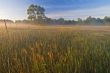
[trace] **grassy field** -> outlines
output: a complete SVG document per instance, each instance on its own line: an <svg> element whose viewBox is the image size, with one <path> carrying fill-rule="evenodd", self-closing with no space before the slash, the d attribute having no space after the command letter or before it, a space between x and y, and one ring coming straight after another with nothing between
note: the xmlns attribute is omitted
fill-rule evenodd
<svg viewBox="0 0 110 73"><path fill-rule="evenodd" d="M0 31L0 73L110 73L110 30L110 26L33 26L27 25L29 26L21 25L15 25L11 27L8 26L8 33L4 27L5 26L1 26Z"/></svg>

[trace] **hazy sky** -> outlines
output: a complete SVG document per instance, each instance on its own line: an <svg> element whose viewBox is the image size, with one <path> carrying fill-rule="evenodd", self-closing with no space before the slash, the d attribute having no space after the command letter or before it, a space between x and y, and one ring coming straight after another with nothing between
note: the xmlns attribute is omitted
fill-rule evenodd
<svg viewBox="0 0 110 73"><path fill-rule="evenodd" d="M81 18L86 18L87 16L91 16L103 18L105 16L110 16L110 0L0 0L0 19L14 19L12 20L21 19L26 19L27 17L26 11L27 7L31 4L37 4L43 6L46 10L46 16L53 18L58 18L63 17L69 19L73 19L73 18L75 19L80 17Z"/></svg>

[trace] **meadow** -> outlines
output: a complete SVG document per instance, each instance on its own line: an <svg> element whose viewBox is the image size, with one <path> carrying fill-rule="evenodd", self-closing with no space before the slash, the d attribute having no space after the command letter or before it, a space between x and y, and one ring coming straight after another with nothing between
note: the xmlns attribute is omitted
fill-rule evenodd
<svg viewBox="0 0 110 73"><path fill-rule="evenodd" d="M109 31L110 26L35 26L37 27L31 26L33 27L22 25L25 27L21 27L17 25L16 26L10 27L8 27L8 31L7 32L3 25L2 27L1 25L0 32L0 73L110 73L110 29Z"/></svg>

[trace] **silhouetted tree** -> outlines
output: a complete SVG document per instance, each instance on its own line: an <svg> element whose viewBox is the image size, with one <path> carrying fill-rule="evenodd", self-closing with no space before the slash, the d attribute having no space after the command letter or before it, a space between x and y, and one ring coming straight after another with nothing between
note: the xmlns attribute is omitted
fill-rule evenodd
<svg viewBox="0 0 110 73"><path fill-rule="evenodd" d="M37 5L33 5L33 4L29 6L27 10L28 18L29 19L32 21L34 21L38 20L39 22L46 18L44 11L45 13L45 9L42 7Z"/></svg>

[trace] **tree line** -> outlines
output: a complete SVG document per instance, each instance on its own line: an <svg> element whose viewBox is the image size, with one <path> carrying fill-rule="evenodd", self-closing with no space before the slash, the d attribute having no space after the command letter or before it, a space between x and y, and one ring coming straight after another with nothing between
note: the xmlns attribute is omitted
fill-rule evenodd
<svg viewBox="0 0 110 73"><path fill-rule="evenodd" d="M66 20L63 18L56 19L48 18L45 14L45 9L42 7L38 5L31 4L28 8L27 11L28 18L25 20L16 20L15 23L25 23L29 24L27 23L31 24L29 23L34 24L48 24L55 25L53 24L58 25L58 24L61 25L59 24L63 25L61 24L66 25L109 25L110 23L110 17L109 16L105 16L103 19L99 18L97 18L90 16L88 17L84 20L80 18L79 18L76 20L72 19L74 20ZM8 20L9 21L13 22L14 21ZM0 22L2 21L1 19Z"/></svg>

